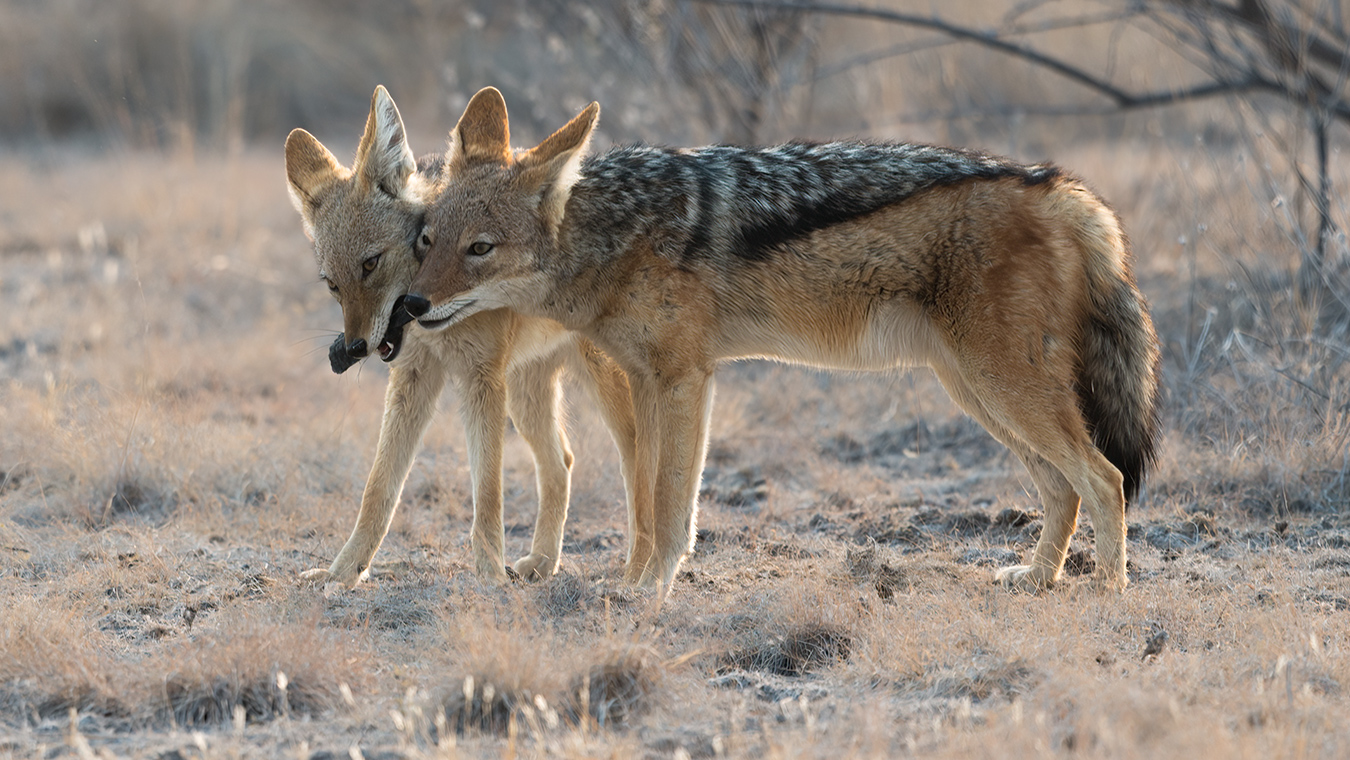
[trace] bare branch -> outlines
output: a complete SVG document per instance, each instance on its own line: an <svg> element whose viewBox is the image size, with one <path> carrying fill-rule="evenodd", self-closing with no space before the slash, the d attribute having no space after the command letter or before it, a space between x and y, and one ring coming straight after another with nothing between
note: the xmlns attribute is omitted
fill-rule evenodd
<svg viewBox="0 0 1350 760"><path fill-rule="evenodd" d="M1263 91L1306 105L1298 93L1276 80L1266 76L1255 65L1231 66L1240 76L1225 76L1223 72L1211 70L1214 81L1182 89L1139 94L1129 92L1077 66L1028 46L1007 40L996 31L977 29L953 23L939 17L924 16L868 7L810 0L695 0L704 4L797 11L846 17L862 18L936 31L956 39L971 42L1009 55L1054 72L1110 99L1119 110L1161 106L1219 95ZM1324 103L1325 110L1339 120L1350 122L1350 103L1329 97ZM1231 58L1221 53L1215 39L1204 40L1207 52L1231 63ZM1174 0L1179 5L1209 4L1208 0Z"/></svg>

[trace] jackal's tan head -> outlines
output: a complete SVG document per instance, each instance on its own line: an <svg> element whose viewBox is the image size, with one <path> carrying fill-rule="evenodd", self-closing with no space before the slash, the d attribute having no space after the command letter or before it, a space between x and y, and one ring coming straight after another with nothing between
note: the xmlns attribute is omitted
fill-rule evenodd
<svg viewBox="0 0 1350 760"><path fill-rule="evenodd" d="M426 328L439 329L486 309L505 307L528 313L546 291L546 254L556 241L556 235L589 140L598 120L599 106L593 102L566 125L530 151L511 150L506 105L499 91L487 88L474 95L451 135L446 159L446 177L428 208L422 237L430 243L423 266L410 287L405 306Z"/></svg>
<svg viewBox="0 0 1350 760"><path fill-rule="evenodd" d="M430 184L419 174L398 109L383 86L376 88L366 126L351 170L345 167L311 134L299 128L290 133L285 148L288 183L292 201L301 215L306 233L312 239L321 277L343 309L344 330L329 352L333 370L339 373L374 350L386 362L394 360L401 346L403 325L410 319L399 304L421 263L418 239Z"/></svg>

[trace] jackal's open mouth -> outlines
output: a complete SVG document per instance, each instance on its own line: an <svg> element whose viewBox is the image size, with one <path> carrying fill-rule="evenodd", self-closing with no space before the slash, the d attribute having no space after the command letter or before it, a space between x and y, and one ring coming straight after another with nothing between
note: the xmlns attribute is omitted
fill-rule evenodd
<svg viewBox="0 0 1350 760"><path fill-rule="evenodd" d="M403 307L404 298L400 296L395 303L389 319L388 327L377 348L379 354L382 361L387 363L393 361L399 353L403 339L403 328L414 319Z"/></svg>

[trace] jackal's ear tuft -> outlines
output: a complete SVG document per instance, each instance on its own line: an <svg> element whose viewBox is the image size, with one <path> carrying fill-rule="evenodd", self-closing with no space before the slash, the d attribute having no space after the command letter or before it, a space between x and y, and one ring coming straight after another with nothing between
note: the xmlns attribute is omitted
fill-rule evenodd
<svg viewBox="0 0 1350 760"><path fill-rule="evenodd" d="M508 113L504 99L498 90L492 87L486 87L475 94L468 104L461 118L450 134L450 145L447 157L452 165L458 163L497 162L508 163L510 158Z"/></svg>
<svg viewBox="0 0 1350 760"><path fill-rule="evenodd" d="M345 170L338 161L313 135L302 129L297 128L290 133L285 144L285 152L288 186L292 202L304 219L307 229L314 211L324 190L344 176Z"/></svg>
<svg viewBox="0 0 1350 760"><path fill-rule="evenodd" d="M372 97L371 108L364 133L358 148L354 169L355 174L370 188L378 187L390 195L397 197L407 185L408 178L416 170L416 160L408 144L405 127L396 105L386 89L382 85L377 87Z"/></svg>
<svg viewBox="0 0 1350 760"><path fill-rule="evenodd" d="M520 155L516 161L521 168L520 181L527 186L538 187L541 193L541 210L552 225L561 223L563 212L573 186L580 176L580 165L599 118L600 105L592 101L582 112L534 148Z"/></svg>

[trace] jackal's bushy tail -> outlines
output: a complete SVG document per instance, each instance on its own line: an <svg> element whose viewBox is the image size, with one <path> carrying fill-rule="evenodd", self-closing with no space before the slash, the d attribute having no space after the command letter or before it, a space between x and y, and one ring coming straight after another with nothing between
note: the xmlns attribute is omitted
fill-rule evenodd
<svg viewBox="0 0 1350 760"><path fill-rule="evenodd" d="M1114 212L1081 185L1071 188L1082 202L1076 214L1073 233L1087 258L1090 310L1082 331L1077 390L1081 407L1098 450L1122 473L1124 494L1127 504L1134 501L1155 455L1160 422L1160 355L1157 339L1144 297L1136 287L1130 267L1128 244Z"/></svg>

